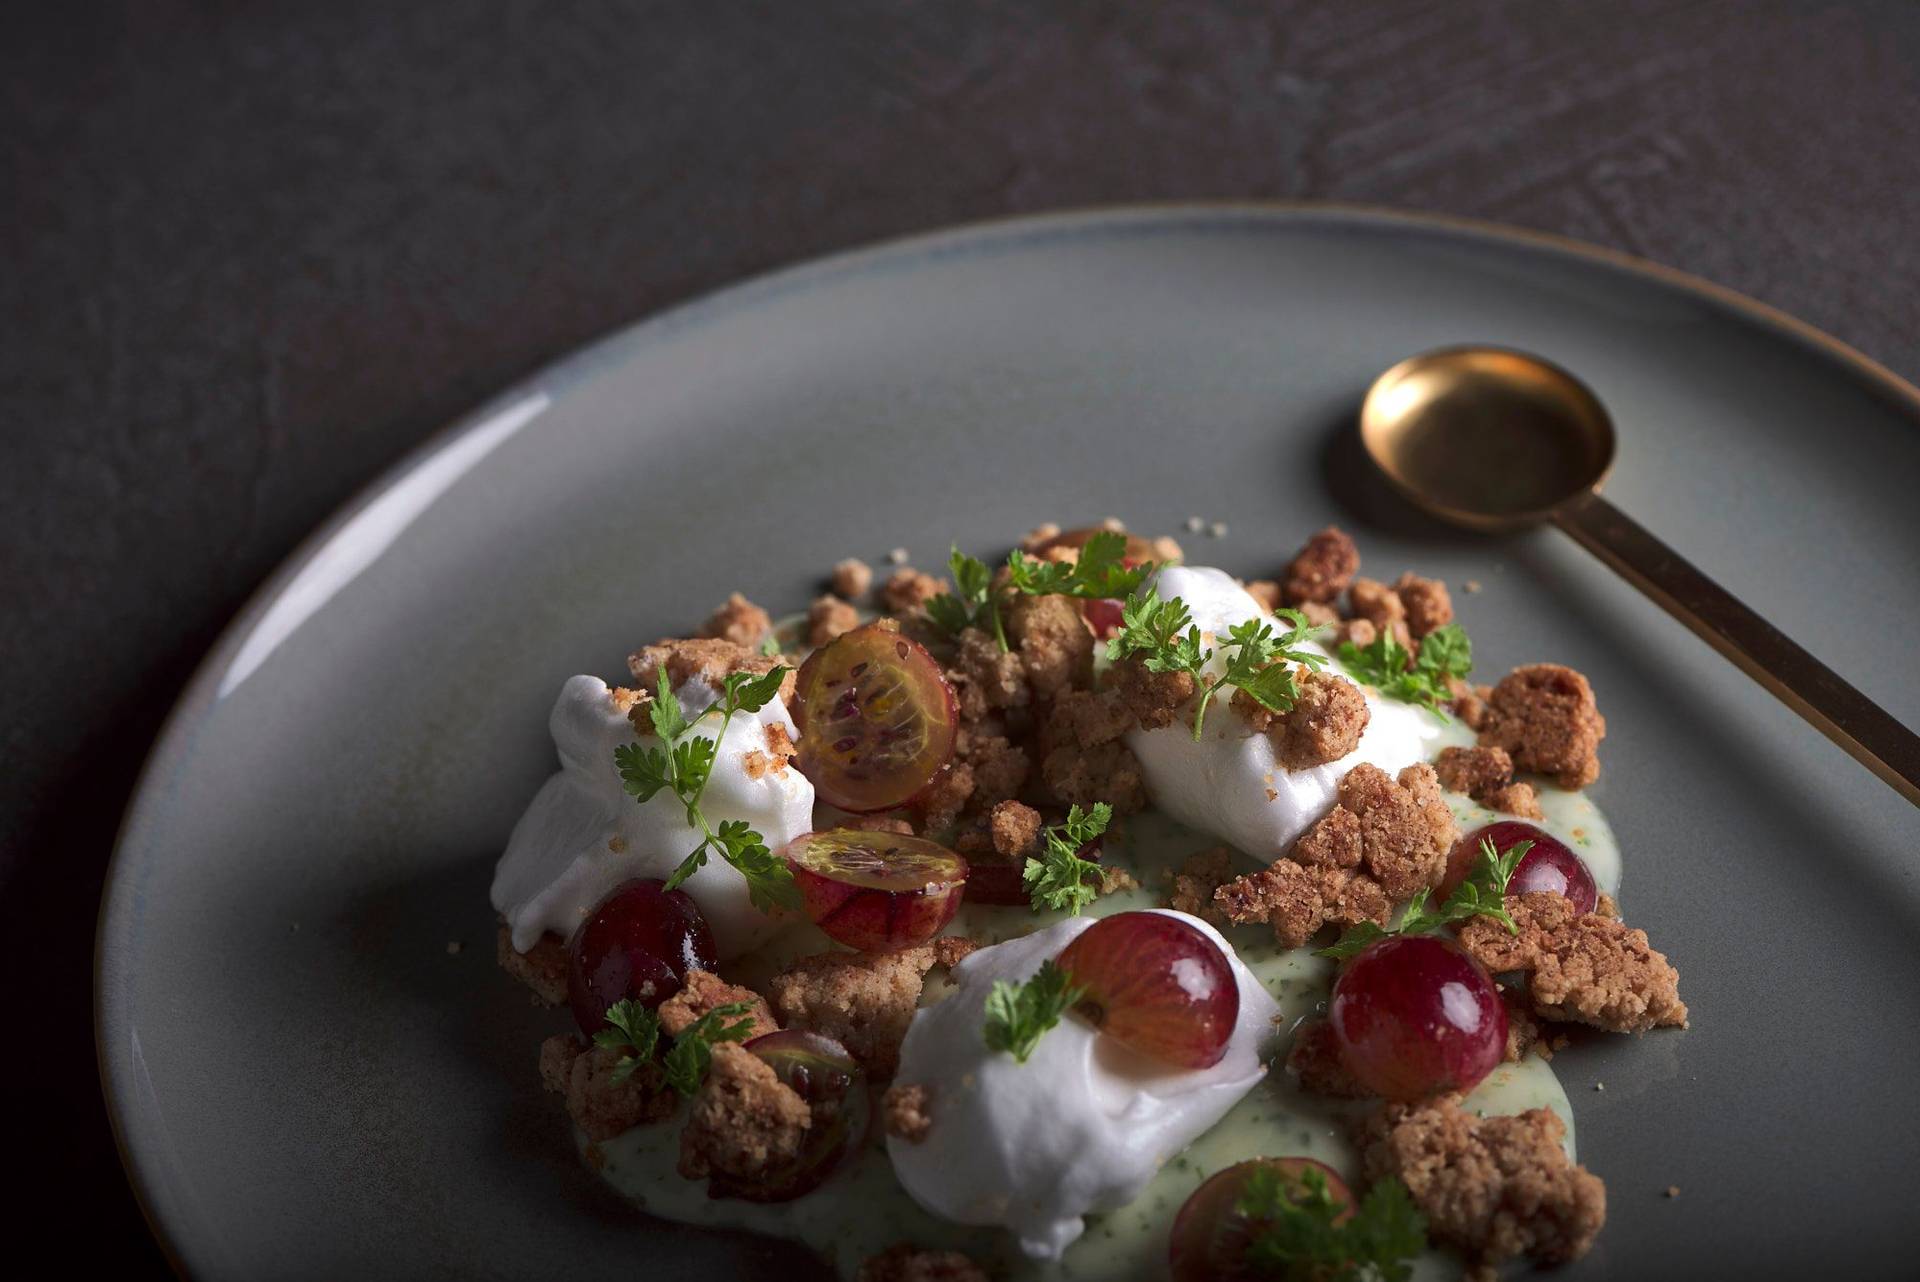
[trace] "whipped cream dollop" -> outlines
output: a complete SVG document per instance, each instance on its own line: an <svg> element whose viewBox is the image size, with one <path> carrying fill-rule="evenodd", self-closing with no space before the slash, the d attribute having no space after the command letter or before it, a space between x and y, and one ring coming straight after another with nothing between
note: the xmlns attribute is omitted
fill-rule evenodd
<svg viewBox="0 0 1920 1282"><path fill-rule="evenodd" d="M614 749L639 737L604 682L590 675L567 680L549 718L561 765L519 819L495 871L491 892L493 907L507 918L514 948L525 952L548 930L566 939L608 892L629 878L665 878L701 841L701 833L688 825L685 808L671 792L663 790L642 805L625 792L614 760ZM779 724L793 740L799 736L781 700L774 698L757 713L736 712L718 743L716 758L699 807L714 828L727 820L746 820L774 851L811 829L814 792L811 783L794 768L748 770L748 755L771 752L766 728ZM720 959L751 951L788 924L753 907L745 879L714 850L684 885L711 927ZM715 691L697 675L674 690L689 719L716 701ZM695 729L711 739L720 726L717 713Z"/></svg>
<svg viewBox="0 0 1920 1282"><path fill-rule="evenodd" d="M1096 920L1075 917L1038 932L976 951L953 968L954 992L916 1013L904 1041L897 1081L927 1087L931 1125L918 1143L888 1136L888 1152L901 1185L927 1211L962 1224L1006 1226L1032 1258L1055 1259L1083 1233L1085 1213L1122 1207L1138 1196L1162 1165L1218 1122L1266 1074L1262 1057L1276 1037L1279 1006L1212 927L1192 916L1167 911L1205 933L1227 955L1239 987L1239 1015L1224 1058L1204 1071L1172 1067L1133 1051L1070 1014L1045 1034L1026 1063L985 1047L985 1001L995 981L1024 982Z"/></svg>
<svg viewBox="0 0 1920 1282"><path fill-rule="evenodd" d="M1412 704L1384 699L1362 686L1371 717L1356 748L1342 759L1302 770L1288 770L1277 762L1273 742L1227 706L1231 690L1224 690L1210 703L1199 742L1191 734L1191 707L1170 726L1153 730L1134 729L1125 740L1140 762L1150 798L1157 808L1185 825L1215 836L1266 862L1278 857L1335 803L1339 779L1358 763L1370 763L1391 774L1432 756L1445 727L1430 713ZM1259 603L1226 572L1214 568L1173 566L1160 570L1153 581L1161 599L1181 598L1215 654L1211 667L1217 675L1223 662L1216 643L1235 625L1266 614ZM1298 648L1327 654L1326 648L1307 642Z"/></svg>

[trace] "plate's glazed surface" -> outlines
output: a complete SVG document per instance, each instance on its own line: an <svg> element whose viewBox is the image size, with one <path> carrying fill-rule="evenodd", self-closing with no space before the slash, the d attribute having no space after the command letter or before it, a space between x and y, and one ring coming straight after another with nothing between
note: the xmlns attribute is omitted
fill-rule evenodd
<svg viewBox="0 0 1920 1282"><path fill-rule="evenodd" d="M1588 673L1611 726L1595 791L1626 849L1629 915L1679 967L1696 1026L1686 1034L1580 1044L1555 1064L1574 1101L1582 1157L1610 1186L1610 1226L1572 1277L1773 1276L1841 1257L1872 1277L1906 1268L1908 1180L1920 1139L1905 1083L1920 1054L1920 816L1662 615L1550 532L1493 543L1414 519L1370 480L1347 440L1358 397L1373 374L1413 350L1469 340L1533 348L1579 372L1614 410L1623 446L1609 494L1907 722L1920 721L1909 640L1920 628L1920 407L1892 381L1763 313L1594 256L1472 228L1342 210L1172 209L1010 223L886 247L752 283L618 335L509 394L435 442L304 548L215 650L163 737L128 820L101 921L99 1008L103 1073L136 1181L170 1248L195 1277L536 1276L649 1266L662 1276L777 1276L804 1260L789 1249L651 1224L578 1167L562 1110L538 1092L534 1050L555 1023L494 968L487 884L505 832L551 765L544 715L565 676L618 673L631 644L689 627L734 587L777 611L800 607L833 560L905 546L931 566L954 538L978 551L1045 518L1078 523L1111 514L1188 539L1193 561L1269 573L1310 529L1338 519L1373 565L1484 585L1456 598L1485 672L1548 657ZM1218 543L1179 529L1189 514L1229 523Z"/></svg>

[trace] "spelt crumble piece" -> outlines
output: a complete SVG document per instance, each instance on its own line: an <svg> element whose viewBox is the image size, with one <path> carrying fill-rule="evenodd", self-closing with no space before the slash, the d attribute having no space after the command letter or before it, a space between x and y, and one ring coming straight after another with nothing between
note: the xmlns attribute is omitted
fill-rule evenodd
<svg viewBox="0 0 1920 1282"><path fill-rule="evenodd" d="M680 1144L678 1173L688 1179L718 1177L724 1181L749 1181L798 1156L813 1119L809 1106L795 1090L781 1081L772 1067L736 1043L724 1042L713 1045L710 1070L692 1104Z"/></svg>
<svg viewBox="0 0 1920 1282"><path fill-rule="evenodd" d="M771 619L767 611L735 592L709 616L700 629L700 637L724 639L742 647L755 647L771 632Z"/></svg>
<svg viewBox="0 0 1920 1282"><path fill-rule="evenodd" d="M1604 892L1599 892L1597 896L1596 913L1603 917L1615 920L1621 920L1621 914L1615 901L1611 896Z"/></svg>
<svg viewBox="0 0 1920 1282"><path fill-rule="evenodd" d="M1035 696L1053 699L1068 689L1085 688L1091 683L1094 639L1077 605L1071 598L1057 595L1033 596L1017 592L1011 599L1003 598L1004 621L1010 643L1016 648Z"/></svg>
<svg viewBox="0 0 1920 1282"><path fill-rule="evenodd" d="M1227 925L1227 919L1213 898L1219 887L1234 879L1232 870L1234 853L1229 846L1217 846L1187 856L1178 870L1169 872L1169 891L1164 901L1164 906L1202 918L1219 928Z"/></svg>
<svg viewBox="0 0 1920 1282"><path fill-rule="evenodd" d="M926 973L934 964L952 965L972 949L973 941L949 936L899 953L867 954L833 951L803 957L770 981L772 1005L783 1025L817 1032L840 1041L876 1080L891 1077L897 1067L900 1045L918 1002Z"/></svg>
<svg viewBox="0 0 1920 1282"><path fill-rule="evenodd" d="M969 803L977 809L991 806L1018 795L1026 784L1031 768L1027 748L1013 743L1004 735L988 733L984 724L973 729L963 729L956 741L955 754L972 769L975 784Z"/></svg>
<svg viewBox="0 0 1920 1282"><path fill-rule="evenodd" d="M1038 811L1017 801L1007 800L995 805L990 816L991 849L1008 860L1038 856L1043 848L1044 821Z"/></svg>
<svg viewBox="0 0 1920 1282"><path fill-rule="evenodd" d="M556 1035L543 1042L538 1060L544 1089L563 1096L569 1115L592 1142L610 1140L635 1126L664 1119L675 1111L676 1099L657 1063L649 1063L636 1069L625 1081L616 1082L613 1076L626 1054L615 1048L591 1046L570 1035Z"/></svg>
<svg viewBox="0 0 1920 1282"><path fill-rule="evenodd" d="M1174 538L1167 536L1157 536L1149 541L1151 558L1156 563L1180 562L1184 560L1184 553L1182 547Z"/></svg>
<svg viewBox="0 0 1920 1282"><path fill-rule="evenodd" d="M1359 568L1360 558L1353 540L1336 527L1328 526L1314 534L1286 568L1282 584L1282 596L1288 604L1297 605L1306 602L1331 602L1348 588Z"/></svg>
<svg viewBox="0 0 1920 1282"><path fill-rule="evenodd" d="M1143 729L1161 729L1173 724L1180 709L1196 692L1197 686L1193 675L1183 672L1152 672L1147 669L1142 656L1134 654L1113 664L1107 675L1108 684L1120 697Z"/></svg>
<svg viewBox="0 0 1920 1282"><path fill-rule="evenodd" d="M1021 549L1030 555L1037 554L1040 548L1062 534L1062 527L1055 522L1043 522L1032 529L1021 539Z"/></svg>
<svg viewBox="0 0 1920 1282"><path fill-rule="evenodd" d="M1055 700L1049 712L1046 733L1053 743L1072 743L1084 747L1093 747L1119 740L1138 723L1118 691L1109 689L1098 691L1069 691Z"/></svg>
<svg viewBox="0 0 1920 1282"><path fill-rule="evenodd" d="M920 1084L896 1083L888 1088L883 1098L882 1114L885 1133L912 1143L919 1143L930 1129L932 1118L929 1109L930 1098L928 1088Z"/></svg>
<svg viewBox="0 0 1920 1282"><path fill-rule="evenodd" d="M1019 654L1003 651L994 637L979 629L967 628L960 635L953 664L946 675L954 690L963 724L977 723L992 711L1026 707L1032 698L1027 670Z"/></svg>
<svg viewBox="0 0 1920 1282"><path fill-rule="evenodd" d="M1354 866L1353 852L1357 840L1360 866L1395 903L1439 881L1458 831L1433 769L1422 762L1403 769L1396 780L1374 765L1361 763L1340 779L1337 806L1296 842L1294 857L1303 862L1344 868ZM1344 810L1358 823L1338 817Z"/></svg>
<svg viewBox="0 0 1920 1282"><path fill-rule="evenodd" d="M1139 882L1125 869L1114 866L1102 866L1096 893L1103 896L1139 889Z"/></svg>
<svg viewBox="0 0 1920 1282"><path fill-rule="evenodd" d="M879 590L880 600L889 614L908 615L920 611L931 598L951 591L951 585L945 580L904 566L891 573Z"/></svg>
<svg viewBox="0 0 1920 1282"><path fill-rule="evenodd" d="M1598 712L1591 686L1582 674L1559 664L1535 664L1517 668L1492 689L1485 723L1480 730L1480 743L1506 749L1517 768L1552 775L1560 788L1577 789L1592 783L1599 775L1597 748L1606 731L1605 720Z"/></svg>
<svg viewBox="0 0 1920 1282"><path fill-rule="evenodd" d="M860 625L859 612L852 604L836 595L829 593L816 598L808 608L806 638L809 645L819 647Z"/></svg>
<svg viewBox="0 0 1920 1282"><path fill-rule="evenodd" d="M1389 1104L1365 1122L1360 1137L1368 1180L1398 1177L1406 1186L1434 1238L1461 1248L1483 1271L1508 1258L1525 1255L1544 1263L1564 1263L1585 1254L1605 1220L1605 1187L1598 1178L1569 1160L1561 1143L1565 1125L1550 1111L1541 1107L1513 1116L1477 1117L1460 1107L1459 1096L1445 1096L1415 1104Z"/></svg>
<svg viewBox="0 0 1920 1282"><path fill-rule="evenodd" d="M1088 806L1104 801L1111 805L1116 815L1136 813L1148 803L1144 778L1138 759L1124 743L1112 742L1087 749L1065 744L1048 752L1041 765L1042 782L1053 799L1063 806L1077 805Z"/></svg>
<svg viewBox="0 0 1920 1282"><path fill-rule="evenodd" d="M1408 572L1402 574L1393 589L1404 606L1407 624L1414 638L1421 638L1453 621L1454 611L1448 590L1443 582L1420 577Z"/></svg>
<svg viewBox="0 0 1920 1282"><path fill-rule="evenodd" d="M1537 1050L1542 1059L1551 1059L1552 1053L1540 1023L1528 1008L1523 997L1504 985L1496 985L1506 1010L1508 1025L1507 1039L1503 1057L1506 1062L1519 1062L1531 1050Z"/></svg>
<svg viewBox="0 0 1920 1282"><path fill-rule="evenodd" d="M830 583L832 593L845 601L852 601L865 597L871 588L874 576L872 568L859 558L846 558L836 563L831 570Z"/></svg>
<svg viewBox="0 0 1920 1282"><path fill-rule="evenodd" d="M1642 1032L1655 1027L1687 1027L1688 1011L1678 994L1678 972L1651 946L1645 933L1599 913L1577 914L1569 900L1551 891L1509 897L1506 904L1520 931L1516 936L1492 918L1475 918L1462 929L1459 942L1493 973L1525 972L1527 997L1535 1014L1546 1019L1580 1023L1612 1031Z"/></svg>
<svg viewBox="0 0 1920 1282"><path fill-rule="evenodd" d="M1284 948L1302 947L1326 924L1353 925L1366 920L1385 927L1392 904L1376 880L1365 874L1339 867L1309 867L1283 858L1264 869L1221 885L1214 893L1214 903L1228 921L1237 924L1267 922Z"/></svg>
<svg viewBox="0 0 1920 1282"><path fill-rule="evenodd" d="M1274 714L1241 690L1235 690L1230 703L1256 731L1266 733L1274 745L1276 762L1289 771L1306 769L1342 759L1355 750L1371 717L1364 695L1356 684L1335 674L1301 669L1296 678L1299 693L1291 710Z"/></svg>
<svg viewBox="0 0 1920 1282"><path fill-rule="evenodd" d="M953 827L977 789L973 766L962 760L954 760L926 787L918 803L923 808L925 831L940 831Z"/></svg>
<svg viewBox="0 0 1920 1282"><path fill-rule="evenodd" d="M497 935L497 961L506 973L525 984L543 1005L556 1006L567 1003L568 963L565 941L552 932L544 933L524 954L513 948L510 929L504 922L499 925Z"/></svg>
<svg viewBox="0 0 1920 1282"><path fill-rule="evenodd" d="M1544 813L1539 803L1535 789L1530 783L1517 781L1503 787L1491 790L1480 799L1484 805L1495 811L1530 820L1544 820Z"/></svg>
<svg viewBox="0 0 1920 1282"><path fill-rule="evenodd" d="M1373 1093L1356 1080L1345 1067L1337 1036L1331 1022L1325 1019L1317 1019L1300 1024L1287 1059L1287 1068L1297 1079L1302 1089L1314 1094L1343 1099L1371 1098Z"/></svg>
<svg viewBox="0 0 1920 1282"><path fill-rule="evenodd" d="M861 1263L855 1282L988 1282L988 1275L966 1255L950 1251L922 1251L907 1243L901 1243Z"/></svg>
<svg viewBox="0 0 1920 1282"><path fill-rule="evenodd" d="M1450 707L1454 714L1469 728L1477 732L1484 729L1489 713L1488 700L1491 694L1491 687L1472 685L1458 677L1448 677L1449 691L1452 697Z"/></svg>
<svg viewBox="0 0 1920 1282"><path fill-rule="evenodd" d="M675 688L696 677L718 692L722 687L725 677L736 672L763 674L780 665L781 660L728 640L716 638L669 639L644 647L628 657L629 668L639 688L656 689L658 673L664 668L669 686ZM794 672L788 671L778 696L784 701L791 701L795 680Z"/></svg>
<svg viewBox="0 0 1920 1282"><path fill-rule="evenodd" d="M1397 591L1373 579L1358 576L1352 582L1347 593L1353 616L1371 623L1376 635L1381 631L1391 631L1402 645L1411 648L1413 637L1408 623L1406 607ZM1356 645L1370 644L1374 637L1370 637L1364 642L1355 637Z"/></svg>
<svg viewBox="0 0 1920 1282"><path fill-rule="evenodd" d="M1467 748L1454 746L1443 749L1434 763L1442 787L1468 796L1493 810L1529 819L1544 818L1534 789L1530 783L1513 781L1513 760L1503 748L1482 746Z"/></svg>
<svg viewBox="0 0 1920 1282"><path fill-rule="evenodd" d="M662 1029L671 1037L677 1037L700 1018L720 1006L744 1001L753 1008L743 1017L751 1021L747 1039L780 1030L779 1026L764 998L752 989L729 984L716 975L696 968L687 971L682 990L661 1004L657 1011Z"/></svg>
<svg viewBox="0 0 1920 1282"><path fill-rule="evenodd" d="M835 830L890 834L908 836L916 835L916 829L911 822L901 817L888 815L852 815L841 819L831 826Z"/></svg>

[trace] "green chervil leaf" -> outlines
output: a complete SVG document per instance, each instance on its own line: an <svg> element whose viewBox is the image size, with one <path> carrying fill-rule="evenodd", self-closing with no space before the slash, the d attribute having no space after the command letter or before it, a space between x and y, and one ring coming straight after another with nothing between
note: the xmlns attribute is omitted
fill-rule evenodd
<svg viewBox="0 0 1920 1282"><path fill-rule="evenodd" d="M754 1023L750 1018L726 1022L737 1016L748 1016L754 1007L748 1002L733 1002L713 1008L678 1035L663 1060L663 1066L668 1084L684 1098L693 1096L704 1081L711 1063L713 1045L720 1042L745 1041Z"/></svg>
<svg viewBox="0 0 1920 1282"><path fill-rule="evenodd" d="M1155 567L1151 564L1125 566L1126 535L1112 531L1102 531L1091 536L1079 550L1078 558L1072 563L1033 558L1018 550L1009 555L1008 565L1014 589L1030 595L1064 595L1085 599L1122 599L1133 593Z"/></svg>
<svg viewBox="0 0 1920 1282"><path fill-rule="evenodd" d="M1099 863L1082 858L1077 852L1106 831L1112 816L1111 805L1097 802L1089 812L1073 805L1065 822L1045 831L1046 849L1042 857L1027 859L1022 876L1035 911L1057 910L1077 915L1097 896L1097 886L1089 883L1089 876L1097 883L1101 870Z"/></svg>
<svg viewBox="0 0 1920 1282"><path fill-rule="evenodd" d="M592 1040L600 1046L629 1051L616 1065L613 1077L614 1083L624 1083L639 1068L652 1060L658 1043L660 1027L656 1012L631 999L624 999L608 1009L606 1017L608 1026L597 1032Z"/></svg>
<svg viewBox="0 0 1920 1282"><path fill-rule="evenodd" d="M1183 672L1193 677L1199 692L1193 720L1193 738L1201 739L1206 712L1215 696L1227 686L1242 689L1269 711L1286 712L1298 697L1295 664L1319 671L1326 662L1319 653L1298 648L1316 631L1296 610L1280 610L1277 615L1290 626L1286 633L1277 633L1272 623L1263 618L1248 619L1232 627L1221 645L1225 671L1210 679L1204 669L1216 652L1202 647L1202 635L1185 603L1176 597L1162 602L1150 586L1123 603L1121 628L1108 643L1107 658L1116 662L1138 653L1151 673Z"/></svg>
<svg viewBox="0 0 1920 1282"><path fill-rule="evenodd" d="M1422 640L1418 659L1388 630L1382 630L1373 643L1364 648L1345 641L1338 650L1341 663L1354 678L1380 691L1383 696L1424 706L1443 721L1449 720L1442 708L1452 697L1449 678L1464 678L1472 670L1472 648L1470 639L1458 624L1448 624L1433 631Z"/></svg>
<svg viewBox="0 0 1920 1282"><path fill-rule="evenodd" d="M769 852L761 836L742 821L726 821L716 831L699 806L717 757L718 747L735 713L757 713L777 696L788 669L778 665L765 673L735 672L724 678L719 701L689 721L662 671L648 713L661 746L630 744L615 748L614 757L625 790L642 804L662 791L671 791L685 809L688 827L698 831L702 838L667 878L667 889L676 889L707 862L709 851L718 851L747 881L751 903L767 912L776 907L799 907L800 899L789 868ZM716 712L720 713L720 730L712 737L690 735L691 730Z"/></svg>
<svg viewBox="0 0 1920 1282"><path fill-rule="evenodd" d="M1058 1023L1064 1012L1084 995L1084 990L1072 984L1067 974L1051 961L1046 961L1032 978L1021 984L995 981L986 1001L986 1022L982 1034L988 1050L1009 1052L1020 1064L1026 1062L1044 1034Z"/></svg>
<svg viewBox="0 0 1920 1282"><path fill-rule="evenodd" d="M1422 888L1408 902L1397 925L1387 931L1368 921L1347 929L1335 944L1317 951L1319 955L1342 960L1355 956L1370 944L1390 934L1430 934L1446 926L1478 916L1490 916L1502 922L1515 935L1519 930L1505 905L1506 890L1516 868L1534 844L1531 840L1520 841L1498 852L1490 839L1482 838L1480 859L1472 874L1436 909L1427 908L1428 891Z"/></svg>
<svg viewBox="0 0 1920 1282"><path fill-rule="evenodd" d="M992 594L992 572L984 562L964 554L955 545L950 552L949 568L956 587L955 593L942 594L929 600L924 608L934 625L950 636L957 637L968 627L991 631L1003 652L1008 647L998 606Z"/></svg>
<svg viewBox="0 0 1920 1282"><path fill-rule="evenodd" d="M1378 1180L1345 1223L1335 1223L1347 1204L1335 1199L1324 1175L1311 1167L1292 1180L1263 1165L1249 1175L1234 1209L1246 1242L1244 1261L1250 1277L1287 1282L1404 1282L1411 1274L1411 1262L1426 1246L1426 1223L1399 1179Z"/></svg>

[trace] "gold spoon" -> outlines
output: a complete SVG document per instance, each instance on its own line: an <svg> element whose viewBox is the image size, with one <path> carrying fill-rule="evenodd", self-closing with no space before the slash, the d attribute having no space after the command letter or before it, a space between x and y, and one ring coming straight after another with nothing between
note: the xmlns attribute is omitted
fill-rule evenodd
<svg viewBox="0 0 1920 1282"><path fill-rule="evenodd" d="M1495 533L1550 520L1916 805L1920 805L1920 737L1615 507L1598 493L1615 457L1615 434L1609 416L1591 391L1564 370L1525 353L1486 346L1436 350L1403 361L1374 380L1362 408L1358 425L1364 448L1390 481L1416 504L1449 523Z"/></svg>

